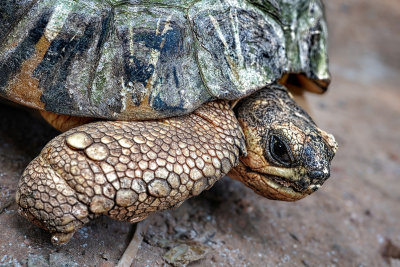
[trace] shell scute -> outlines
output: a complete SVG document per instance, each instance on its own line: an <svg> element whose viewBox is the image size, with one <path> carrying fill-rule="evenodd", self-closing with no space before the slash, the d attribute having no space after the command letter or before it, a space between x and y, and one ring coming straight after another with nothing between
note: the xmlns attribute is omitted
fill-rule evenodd
<svg viewBox="0 0 400 267"><path fill-rule="evenodd" d="M209 90L214 97L233 100L249 94L273 82L282 75L286 62L284 34L280 26L274 19L253 6L242 1L232 1L230 5L221 5L213 1L202 1L196 5L188 12L192 21L195 34L199 43L198 48L198 57L204 79Z"/></svg>
<svg viewBox="0 0 400 267"><path fill-rule="evenodd" d="M125 1L61 0L51 0L21 1L17 4L7 0L5 5L0 5L0 47L0 95L16 102L35 108L62 114L120 120L150 119L182 115L191 112L205 102L216 99L232 100L244 97L259 89L277 81L286 73L302 73L314 80L329 80L326 51L326 26L323 15L323 7L320 1L300 0L283 1L273 0L218 0ZM15 21L10 20L10 12L15 12Z"/></svg>

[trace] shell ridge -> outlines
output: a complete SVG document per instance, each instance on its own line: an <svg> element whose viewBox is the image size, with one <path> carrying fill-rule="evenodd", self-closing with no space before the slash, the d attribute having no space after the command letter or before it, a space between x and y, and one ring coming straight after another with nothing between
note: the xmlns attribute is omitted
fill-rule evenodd
<svg viewBox="0 0 400 267"><path fill-rule="evenodd" d="M211 100L217 99L217 96L214 95L206 82L203 71L200 64L198 56L198 45L202 46L203 48L209 52L206 47L203 47L201 43L202 42L199 42L197 35L194 28L192 24L192 19L190 18L189 11L191 9L188 9L186 13L186 17L189 24L190 30L190 32L194 40L195 40L194 45L194 55L197 67L199 71L200 77L204 86L204 87L209 95L214 99Z"/></svg>
<svg viewBox="0 0 400 267"><path fill-rule="evenodd" d="M93 102L92 87L94 82L96 78L97 68L100 62L101 57L105 42L107 41L110 35L110 31L112 30L112 28L114 20L115 10L113 6L108 12L108 13L105 20L104 18L102 21L101 33L97 44L95 53L96 55L93 66L89 75L88 90L88 100L91 104L87 107L94 113L93 108L92 108L94 103Z"/></svg>

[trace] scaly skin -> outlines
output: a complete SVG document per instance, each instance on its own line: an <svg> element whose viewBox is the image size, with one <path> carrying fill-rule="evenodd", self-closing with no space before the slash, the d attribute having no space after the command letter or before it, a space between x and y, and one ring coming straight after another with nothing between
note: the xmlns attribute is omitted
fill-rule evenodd
<svg viewBox="0 0 400 267"><path fill-rule="evenodd" d="M22 176L16 198L20 208L20 213L36 224L54 234L52 240L55 244L68 241L76 230L100 214L104 214L114 219L136 222L142 220L152 212L178 206L189 197L194 196L209 188L232 168L238 164L239 155L245 153L244 137L234 114L226 102L211 102L203 106L190 115L158 121L132 122L97 122L75 128L57 137L45 146L40 155L30 163Z"/></svg>
<svg viewBox="0 0 400 267"><path fill-rule="evenodd" d="M237 116L245 135L247 155L240 158L240 162L228 175L233 178L239 180L259 194L267 198L288 201L295 201L305 197L318 189L330 176L330 163L337 151L337 144L333 136L318 128L308 114L296 104L291 96L283 86L272 86L267 90L261 90L243 100L236 108ZM274 157L270 146L272 138L278 138L283 142L290 160L286 163L281 162Z"/></svg>
<svg viewBox="0 0 400 267"><path fill-rule="evenodd" d="M309 116L295 104L284 87L275 85L258 92L239 103L233 112L228 102L220 101L207 103L191 114L185 116L155 121L113 122L96 122L74 128L57 137L47 144L38 157L33 160L23 173L16 198L22 215L41 227L53 233L52 242L58 244L67 242L77 230L92 219L103 214L115 219L136 222L142 220L153 212L178 206L185 200L209 188L224 175L228 173L265 197L290 201L302 198L316 190L329 176L329 165L336 149L336 143L332 137L317 128ZM269 143L272 137L281 139L288 151L274 151L283 157L289 157L292 161L287 167L272 157Z"/></svg>

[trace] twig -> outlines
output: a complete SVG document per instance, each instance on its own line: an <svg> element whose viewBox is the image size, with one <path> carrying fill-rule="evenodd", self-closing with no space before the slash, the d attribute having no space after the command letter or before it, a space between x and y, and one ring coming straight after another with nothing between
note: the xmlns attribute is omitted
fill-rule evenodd
<svg viewBox="0 0 400 267"><path fill-rule="evenodd" d="M146 232L152 218L148 218L136 224L136 228L135 233L130 243L119 261L117 267L127 267L131 266L136 257L137 252L140 245Z"/></svg>

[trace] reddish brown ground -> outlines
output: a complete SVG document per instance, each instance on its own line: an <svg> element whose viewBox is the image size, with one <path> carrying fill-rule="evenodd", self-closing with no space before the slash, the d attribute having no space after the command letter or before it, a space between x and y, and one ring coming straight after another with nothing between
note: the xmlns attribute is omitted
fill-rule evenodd
<svg viewBox="0 0 400 267"><path fill-rule="evenodd" d="M332 85L327 95L310 97L315 119L321 127L333 133L340 144L340 149L332 165L332 176L318 193L296 203L284 203L263 199L239 183L226 178L219 182L212 190L186 202L179 209L162 213L155 217L139 249L136 266L165 266L163 256L177 240L191 245L195 241L206 245L209 251L205 258L190 265L195 266L384 266L390 263L394 266L400 266L399 254L400 240L400 88L400 2L396 0L337 0L326 2L330 30ZM6 206L0 214L0 265L61 266L110 266L119 260L133 233L134 226L123 222L117 222L102 218L80 230L71 242L60 248L52 247L49 234L33 226L18 215L12 198L20 175L26 165L56 132L24 111L0 105L0 206ZM388 240L392 241L390 248L384 247ZM381 256L388 254L394 257L385 259Z"/></svg>

